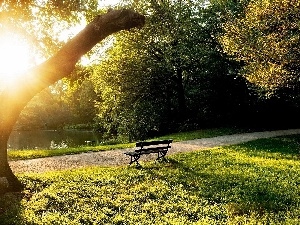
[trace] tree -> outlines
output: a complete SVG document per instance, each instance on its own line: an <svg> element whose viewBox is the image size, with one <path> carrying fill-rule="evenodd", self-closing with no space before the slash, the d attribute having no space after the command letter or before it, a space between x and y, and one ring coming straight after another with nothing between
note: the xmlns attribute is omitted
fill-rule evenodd
<svg viewBox="0 0 300 225"><path fill-rule="evenodd" d="M60 90L59 91L62 82L59 81L53 86L45 89L37 95L32 98L31 100L22 111L14 128L15 129L20 130L27 129L25 130L36 129L54 129L61 128L70 122L72 118L73 114L69 109L67 102L64 99L65 92Z"/></svg>
<svg viewBox="0 0 300 225"><path fill-rule="evenodd" d="M247 107L247 91L244 78L235 79L240 64L229 60L228 56L222 52L217 38L222 31L221 24L226 21L229 13L238 14L242 7L233 0L218 1L205 7L201 1L167 0L160 1L139 1L133 6L147 15L147 25L134 35L120 34L115 35L115 41L114 48L108 51L107 56L100 68L96 68L93 76L98 94L103 97L99 103L99 120L106 131L116 135L122 135L134 139L142 139L152 136L180 130L196 129L206 126L218 126L243 115L241 111Z"/></svg>
<svg viewBox="0 0 300 225"><path fill-rule="evenodd" d="M100 118L105 121L103 126L112 125L106 129L113 133L125 134L134 139L143 139L154 130L164 133L184 122L188 117L187 113L188 109L187 101L188 83L192 81L195 74L199 71L199 66L206 53L205 49L208 42L202 30L202 18L199 12L202 8L202 3L198 1L173 1L166 0L162 1L139 1L133 6L149 15L147 25L141 32L133 36L123 35L117 35L115 43L117 47L108 52L108 56L103 64L107 68L102 67L95 71L96 83L99 83L98 90L102 95L102 100L108 107L100 107ZM115 99L111 99L111 95L106 93L114 93ZM116 74L112 79L109 74ZM100 80L104 82L96 82Z"/></svg>
<svg viewBox="0 0 300 225"><path fill-rule="evenodd" d="M89 78L85 78L76 82L71 82L73 83L67 82L69 83L67 89L64 94L64 101L72 115L69 122L69 125L83 125L83 123L87 127L93 123L97 113L95 105L95 101L97 100L97 96L94 90L94 86Z"/></svg>
<svg viewBox="0 0 300 225"><path fill-rule="evenodd" d="M14 88L5 88L0 94L0 113L1 111L0 120L0 186L5 187L4 191L19 190L23 187L21 184L13 173L8 163L7 156L7 141L14 125L17 120L20 113L33 96L34 96L46 87L64 77L68 76L73 70L78 60L99 42L109 35L122 30L127 30L136 27L144 26L145 17L131 10L125 9L122 10L111 10L103 15L99 15L86 26L82 31L69 41L53 56L43 63L27 71L15 84Z"/></svg>
<svg viewBox="0 0 300 225"><path fill-rule="evenodd" d="M293 86L299 82L300 66L298 61L300 52L299 45L300 35L299 31L300 17L300 2L296 0L261 0L257 1L251 1L246 7L244 12L225 24L224 27L225 34L220 38L224 51L235 59L245 64L240 73L250 82L256 86L263 94L274 94L279 89Z"/></svg>

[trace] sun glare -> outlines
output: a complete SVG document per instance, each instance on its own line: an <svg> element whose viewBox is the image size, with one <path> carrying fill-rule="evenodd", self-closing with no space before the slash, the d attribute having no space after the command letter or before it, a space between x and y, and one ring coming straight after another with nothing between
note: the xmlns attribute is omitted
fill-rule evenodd
<svg viewBox="0 0 300 225"><path fill-rule="evenodd" d="M22 72L33 66L37 63L42 62L41 57L37 57L33 52L30 45L20 36L12 32L0 30L0 90L7 86L7 85L14 84L14 81L18 79ZM85 24L79 24L78 26L61 34L60 39L62 41L66 41L72 36L73 36L85 26ZM103 7L112 6L118 4L121 0L99 0L99 6ZM83 59L83 64L88 64L92 59Z"/></svg>
<svg viewBox="0 0 300 225"><path fill-rule="evenodd" d="M1 88L17 79L20 74L31 66L33 65L33 60L29 44L25 42L25 40L13 34L6 33L6 34L0 36L0 86Z"/></svg>

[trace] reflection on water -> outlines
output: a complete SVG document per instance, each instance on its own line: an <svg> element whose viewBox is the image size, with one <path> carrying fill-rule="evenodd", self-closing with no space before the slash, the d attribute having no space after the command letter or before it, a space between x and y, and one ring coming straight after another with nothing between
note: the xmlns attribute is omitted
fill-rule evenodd
<svg viewBox="0 0 300 225"><path fill-rule="evenodd" d="M90 131L66 130L38 130L34 131L14 131L12 132L8 142L8 149L33 149L37 148L44 149L49 149L55 147L59 148L60 146L64 146L73 147L85 145L94 145L98 144L103 140L101 134L96 132Z"/></svg>

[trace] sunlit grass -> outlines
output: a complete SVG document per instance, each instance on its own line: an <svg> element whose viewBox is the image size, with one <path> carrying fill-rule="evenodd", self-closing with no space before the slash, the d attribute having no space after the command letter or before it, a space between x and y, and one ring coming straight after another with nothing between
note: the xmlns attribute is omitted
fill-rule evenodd
<svg viewBox="0 0 300 225"><path fill-rule="evenodd" d="M86 146L74 148L54 149L49 150L49 149L17 150L9 150L8 153L9 160L17 160L38 158L45 157L58 156L72 154L77 154L87 152L93 152L120 149L130 148L134 147L135 143L121 143L117 144L110 144L95 146ZM238 133L242 131L234 128L220 128L216 129L210 129L187 132L176 133L156 138L157 139L173 139L173 141L179 141L190 140L200 138L212 137L229 134Z"/></svg>
<svg viewBox="0 0 300 225"><path fill-rule="evenodd" d="M0 198L0 220L7 224L173 224L289 224L299 224L300 212L300 166L298 144L299 136L293 136L258 140L243 144L224 147L184 154L180 154L168 157L169 163L142 163L143 167L139 169L127 166L121 167L92 167L75 170L37 174L18 174L26 188L22 195L8 194Z"/></svg>

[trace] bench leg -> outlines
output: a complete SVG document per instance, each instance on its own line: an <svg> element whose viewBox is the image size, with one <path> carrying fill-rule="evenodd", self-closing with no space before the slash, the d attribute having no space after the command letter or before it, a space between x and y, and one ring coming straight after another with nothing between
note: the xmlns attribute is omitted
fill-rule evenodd
<svg viewBox="0 0 300 225"><path fill-rule="evenodd" d="M168 161L165 159L165 157L167 153L167 151L159 151L158 154L158 156L156 160L163 159L164 161Z"/></svg>
<svg viewBox="0 0 300 225"><path fill-rule="evenodd" d="M129 164L130 165L135 162L136 162L137 166L141 166L140 165L138 161L140 157L140 155L131 155L131 160Z"/></svg>

